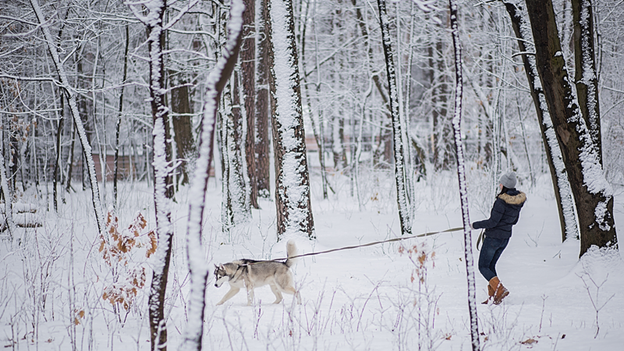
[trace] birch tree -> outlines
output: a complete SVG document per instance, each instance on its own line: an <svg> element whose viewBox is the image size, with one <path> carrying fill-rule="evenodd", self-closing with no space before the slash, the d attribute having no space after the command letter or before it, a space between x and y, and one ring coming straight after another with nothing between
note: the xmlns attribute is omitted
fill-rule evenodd
<svg viewBox="0 0 624 351"><path fill-rule="evenodd" d="M214 134L216 123L216 116L221 93L235 66L241 44L242 14L244 7L242 0L233 0L230 11L230 20L228 24L228 40L222 51L222 55L208 77L206 91L202 113L201 129L199 139L198 158L191 182L191 188L189 202L189 214L187 228L187 252L190 274L190 290L188 313L188 321L181 349L190 351L202 349L205 302L205 295L209 266L205 258L206 247L202 239L202 232L207 188L213 154Z"/></svg>
<svg viewBox="0 0 624 351"><path fill-rule="evenodd" d="M392 45L390 37L389 23L385 0L378 0L379 17L381 29L383 46L385 55L387 75L389 90L389 104L391 113L392 123L394 158L394 173L397 195L397 202L402 235L411 234L411 218L407 188L407 176L405 166L406 160L402 124L399 113L399 102L398 98L396 70L394 64Z"/></svg>
<svg viewBox="0 0 624 351"><path fill-rule="evenodd" d="M468 299L469 319L470 323L471 345L473 351L478 351L480 347L477 310L476 291L476 286L474 270L474 260L472 251L471 226L468 203L468 194L465 169L464 153L461 128L462 114L463 84L461 47L459 33L458 14L457 5L454 0L449 0L451 30L452 34L455 63L455 91L454 116L452 121L459 186L462 219L464 230L464 255L466 268Z"/></svg>
<svg viewBox="0 0 624 351"><path fill-rule="evenodd" d="M542 1L526 0L536 51L536 62L546 101L563 155L578 213L581 241L580 255L582 256L593 244L599 247L618 247L613 213L613 198L611 186L606 181L600 160L600 151L594 143L588 126L579 108L578 101L572 89L561 47L555 15L551 0ZM591 56L591 51L583 53Z"/></svg>
<svg viewBox="0 0 624 351"><path fill-rule="evenodd" d="M269 77L275 84L275 94L271 94L270 98L271 104L274 108L272 119L273 140L275 161L275 197L277 217L277 230L278 238L288 234L304 233L310 238L314 238L314 226L310 198L310 189L303 120L298 60L294 27L293 8L291 0L277 0L270 3L270 16L272 24L272 30L273 57L269 57L270 62L266 62L272 71Z"/></svg>

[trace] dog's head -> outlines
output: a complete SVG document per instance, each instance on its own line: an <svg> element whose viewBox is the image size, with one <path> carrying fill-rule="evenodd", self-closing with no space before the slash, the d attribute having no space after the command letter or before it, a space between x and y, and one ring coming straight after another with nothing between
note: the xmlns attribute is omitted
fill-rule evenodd
<svg viewBox="0 0 624 351"><path fill-rule="evenodd" d="M221 286L224 282L229 280L229 277L226 270L225 266L222 264L218 265L215 265L215 269L214 274L216 281L215 280L215 285L217 288L221 287Z"/></svg>

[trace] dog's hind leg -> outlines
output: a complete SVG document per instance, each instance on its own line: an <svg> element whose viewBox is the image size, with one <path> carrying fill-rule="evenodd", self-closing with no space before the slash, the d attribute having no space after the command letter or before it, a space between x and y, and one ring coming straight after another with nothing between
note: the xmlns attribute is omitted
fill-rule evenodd
<svg viewBox="0 0 624 351"><path fill-rule="evenodd" d="M300 306L301 304L301 298L299 293L293 286L289 285L284 288L282 288L282 291L285 293L293 295L297 300L297 302Z"/></svg>
<svg viewBox="0 0 624 351"><path fill-rule="evenodd" d="M280 290L277 285L273 284L270 284L271 289L274 294L276 298L276 299L274 302L274 304L279 304L283 299L283 297Z"/></svg>
<svg viewBox="0 0 624 351"><path fill-rule="evenodd" d="M231 287L230 289L217 305L221 305L234 296L239 292L240 288L235 287Z"/></svg>

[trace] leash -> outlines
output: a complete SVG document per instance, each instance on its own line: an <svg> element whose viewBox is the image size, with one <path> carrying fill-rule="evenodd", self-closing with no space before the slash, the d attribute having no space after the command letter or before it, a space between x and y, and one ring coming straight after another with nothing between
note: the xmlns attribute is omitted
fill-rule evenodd
<svg viewBox="0 0 624 351"><path fill-rule="evenodd" d="M439 234L452 232L459 231L465 229L462 227L457 227L439 231L422 233L422 234L400 237L379 241L372 242L364 244L349 246L322 251L303 254L290 257L292 259L298 258L318 255L330 253L340 251L353 249L371 246L385 243L394 242L416 238L430 236ZM290 258L278 258L270 261L285 261Z"/></svg>
<svg viewBox="0 0 624 351"><path fill-rule="evenodd" d="M479 235L477 240L476 247L479 252L481 250L479 249L483 246L482 245L484 238L484 233L485 229L482 229L482 230Z"/></svg>

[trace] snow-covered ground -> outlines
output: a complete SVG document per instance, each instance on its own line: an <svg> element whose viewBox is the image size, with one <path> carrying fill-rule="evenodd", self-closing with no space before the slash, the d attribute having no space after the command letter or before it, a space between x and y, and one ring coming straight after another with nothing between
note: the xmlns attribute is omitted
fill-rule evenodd
<svg viewBox="0 0 624 351"><path fill-rule="evenodd" d="M204 345L205 350L470 350L467 298L462 232L456 232L299 259L293 270L304 304L296 306L288 294L280 305L271 304L274 298L268 286L256 289L256 306L248 307L243 291L222 306L214 306L228 290L227 285L217 290L211 271L208 285ZM0 346L22 350L76 350L148 350L149 342L145 289L141 290L127 313L102 299L103 289L112 283L113 275L101 256L88 192L68 195L58 215L38 210L45 219L43 228L21 229L14 241L0 240ZM623 350L624 340L624 264L620 253L590 252L579 261L579 242L572 240L562 244L557 212L548 176L541 176L532 188L526 181L520 188L529 196L511 240L498 265L499 276L511 293L502 305L478 305L482 350ZM350 194L349 178L338 175L328 177L337 194L324 201L320 196L319 177L312 176L313 209L317 240L294 237L301 254L396 237L400 233L391 175L369 173L360 177L361 205ZM224 236L220 229L220 194L213 178L210 180L205 234L210 246L205 259L215 264L243 257L261 259L285 257L285 240L276 243L274 205L270 200L261 202L262 210L253 210L253 221ZM461 226L456 180L452 174L436 174L416 186L414 234ZM173 216L176 232L167 299L169 350L177 349L186 324L186 298L189 286L185 242L187 203L186 189L180 190ZM126 227L139 210L147 215L149 228L154 226L151 189L142 184L123 184L119 214L121 228ZM487 218L493 200L492 180L474 170L469 175L471 221ZM615 223L624 223L624 193L616 188ZM477 299L486 300L486 281L477 273ZM44 203L48 193L43 189L39 194L25 194L25 201ZM134 256L135 265L146 259ZM479 232L473 231L474 243Z"/></svg>

